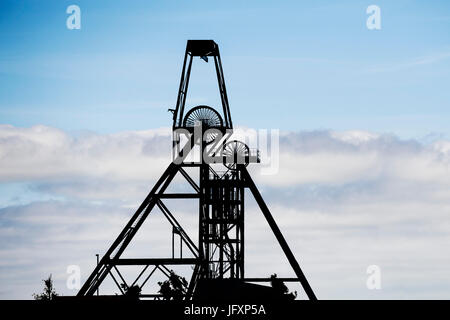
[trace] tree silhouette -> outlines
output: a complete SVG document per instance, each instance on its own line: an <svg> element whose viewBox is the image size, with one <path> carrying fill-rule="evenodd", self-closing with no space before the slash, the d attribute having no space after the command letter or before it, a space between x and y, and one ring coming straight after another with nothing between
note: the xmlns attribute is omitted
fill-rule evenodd
<svg viewBox="0 0 450 320"><path fill-rule="evenodd" d="M137 285L134 285L129 287L125 284L121 284L122 289L123 287L124 292L124 296L125 296L128 298L135 299L139 300L139 296L141 292L141 288Z"/></svg>
<svg viewBox="0 0 450 320"><path fill-rule="evenodd" d="M158 282L160 289L158 292L162 294L164 300L182 300L183 296L186 291L185 287L186 288L188 284L185 278L177 275L172 269L170 272L169 279L162 282Z"/></svg>
<svg viewBox="0 0 450 320"><path fill-rule="evenodd" d="M297 296L297 292L295 291L293 292L289 292L289 288L285 285L283 281L277 278L277 274L275 273L276 274L271 275L271 285L273 289L283 297L284 297L290 300L294 300Z"/></svg>
<svg viewBox="0 0 450 320"><path fill-rule="evenodd" d="M53 284L52 275L50 274L48 278L48 279L41 280L44 281L44 288L42 293L40 294L33 293L33 298L36 300L42 300L47 301L52 300L56 297L58 296L58 295L55 290Z"/></svg>

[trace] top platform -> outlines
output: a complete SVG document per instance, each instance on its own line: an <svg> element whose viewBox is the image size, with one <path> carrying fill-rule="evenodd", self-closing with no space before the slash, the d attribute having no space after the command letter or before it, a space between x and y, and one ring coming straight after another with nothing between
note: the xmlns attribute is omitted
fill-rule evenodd
<svg viewBox="0 0 450 320"><path fill-rule="evenodd" d="M186 51L192 56L198 56L202 57L209 56L217 56L219 52L218 47L218 45L212 40L188 40L187 43L187 47Z"/></svg>

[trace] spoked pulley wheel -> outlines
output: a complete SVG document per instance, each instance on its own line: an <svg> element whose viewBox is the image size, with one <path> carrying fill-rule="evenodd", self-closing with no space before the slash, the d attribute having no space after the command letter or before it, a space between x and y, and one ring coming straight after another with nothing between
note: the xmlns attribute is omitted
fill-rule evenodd
<svg viewBox="0 0 450 320"><path fill-rule="evenodd" d="M184 127L194 127L197 122L201 122L203 126L211 128L218 128L223 127L223 121L219 113L214 109L208 106L201 105L193 108L186 113L183 123Z"/></svg>
<svg viewBox="0 0 450 320"><path fill-rule="evenodd" d="M225 144L223 151L224 164L228 169L232 170L236 170L237 164L242 164L248 167L250 151L247 145L242 142L234 140Z"/></svg>
<svg viewBox="0 0 450 320"><path fill-rule="evenodd" d="M201 122L203 128L210 131L206 135L205 140L208 145L215 140L219 134L219 131L209 129L223 129L223 121L219 113L214 109L208 106L200 105L189 110L185 116L183 123L184 127L195 127L196 123Z"/></svg>

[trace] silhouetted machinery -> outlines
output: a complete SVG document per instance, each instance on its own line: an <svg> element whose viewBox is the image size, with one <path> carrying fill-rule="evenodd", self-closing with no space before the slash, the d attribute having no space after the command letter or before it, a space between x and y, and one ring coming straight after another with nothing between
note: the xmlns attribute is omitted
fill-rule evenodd
<svg viewBox="0 0 450 320"><path fill-rule="evenodd" d="M218 46L213 40L188 40L186 49L176 107L170 110L173 114L173 141L174 159L101 260L79 291L78 296L93 296L107 276L111 276L124 295L131 286L139 286L139 296L143 298L160 298L159 294L144 293L145 287L153 273L158 270L170 277L170 265L191 265L193 270L190 282L184 285L183 298L187 299L207 297L221 299L226 295L243 298L247 295L258 296L257 291L269 298L270 292L267 287L253 284L259 282L270 282L271 278L250 278L245 276L244 253L244 198L245 188L250 190L286 256L296 276L292 278L279 278L283 281L300 282L309 299L316 299L315 295L256 186L246 168L249 163L259 163L259 153L242 142L235 140L228 141L233 129L229 105ZM150 213L156 206L160 209L191 254L192 258L175 258L172 251L172 258L121 258L122 254ZM185 105L192 64L194 57L199 57L204 60L213 59L217 77L222 106L222 114L212 107L204 105L196 106L185 112ZM165 199L196 199L198 203L199 226L198 243L193 242L164 202ZM195 193L166 193L167 188L177 173L182 174ZM142 270L132 283L127 283L117 267L124 265L141 266ZM198 169L198 182L187 172L188 168ZM224 171L217 170L216 166L222 166ZM258 287L266 288L258 291Z"/></svg>

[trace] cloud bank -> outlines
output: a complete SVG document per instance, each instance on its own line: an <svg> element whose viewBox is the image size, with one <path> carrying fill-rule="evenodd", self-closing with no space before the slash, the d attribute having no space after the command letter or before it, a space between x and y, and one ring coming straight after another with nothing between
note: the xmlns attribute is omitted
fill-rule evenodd
<svg viewBox="0 0 450 320"><path fill-rule="evenodd" d="M440 140L425 144L412 140L402 140L392 135L358 131L317 131L313 132L280 132L279 171L273 175L261 175L257 165L252 165L250 169L268 204L319 297L332 299L365 298L448 298L450 294L450 257L446 254L450 240L450 141ZM170 132L167 128L102 135L91 133L72 135L58 129L42 126L20 128L9 125L0 125L0 181L3 194L0 198L0 224L1 298L31 298L31 293L39 291L42 279L51 273L55 276L57 290L65 294L75 294L65 287L67 265L78 264L82 269L82 277L87 277L95 262L94 254L105 251L170 161ZM256 205L248 194L246 255L248 273L266 277L268 270L289 276L290 271ZM366 268L373 264L379 265L382 273L382 290L368 290ZM156 244L159 237L163 243L171 240L168 234L155 230L143 235L141 241L151 243L154 254L164 254L164 248ZM195 224L195 210L185 205L173 204L171 210L178 213L182 221ZM255 135L254 129L239 128L241 134ZM137 254L146 247L137 246L133 252ZM192 225L189 230L194 239L196 231ZM178 179L173 187L184 188Z"/></svg>

